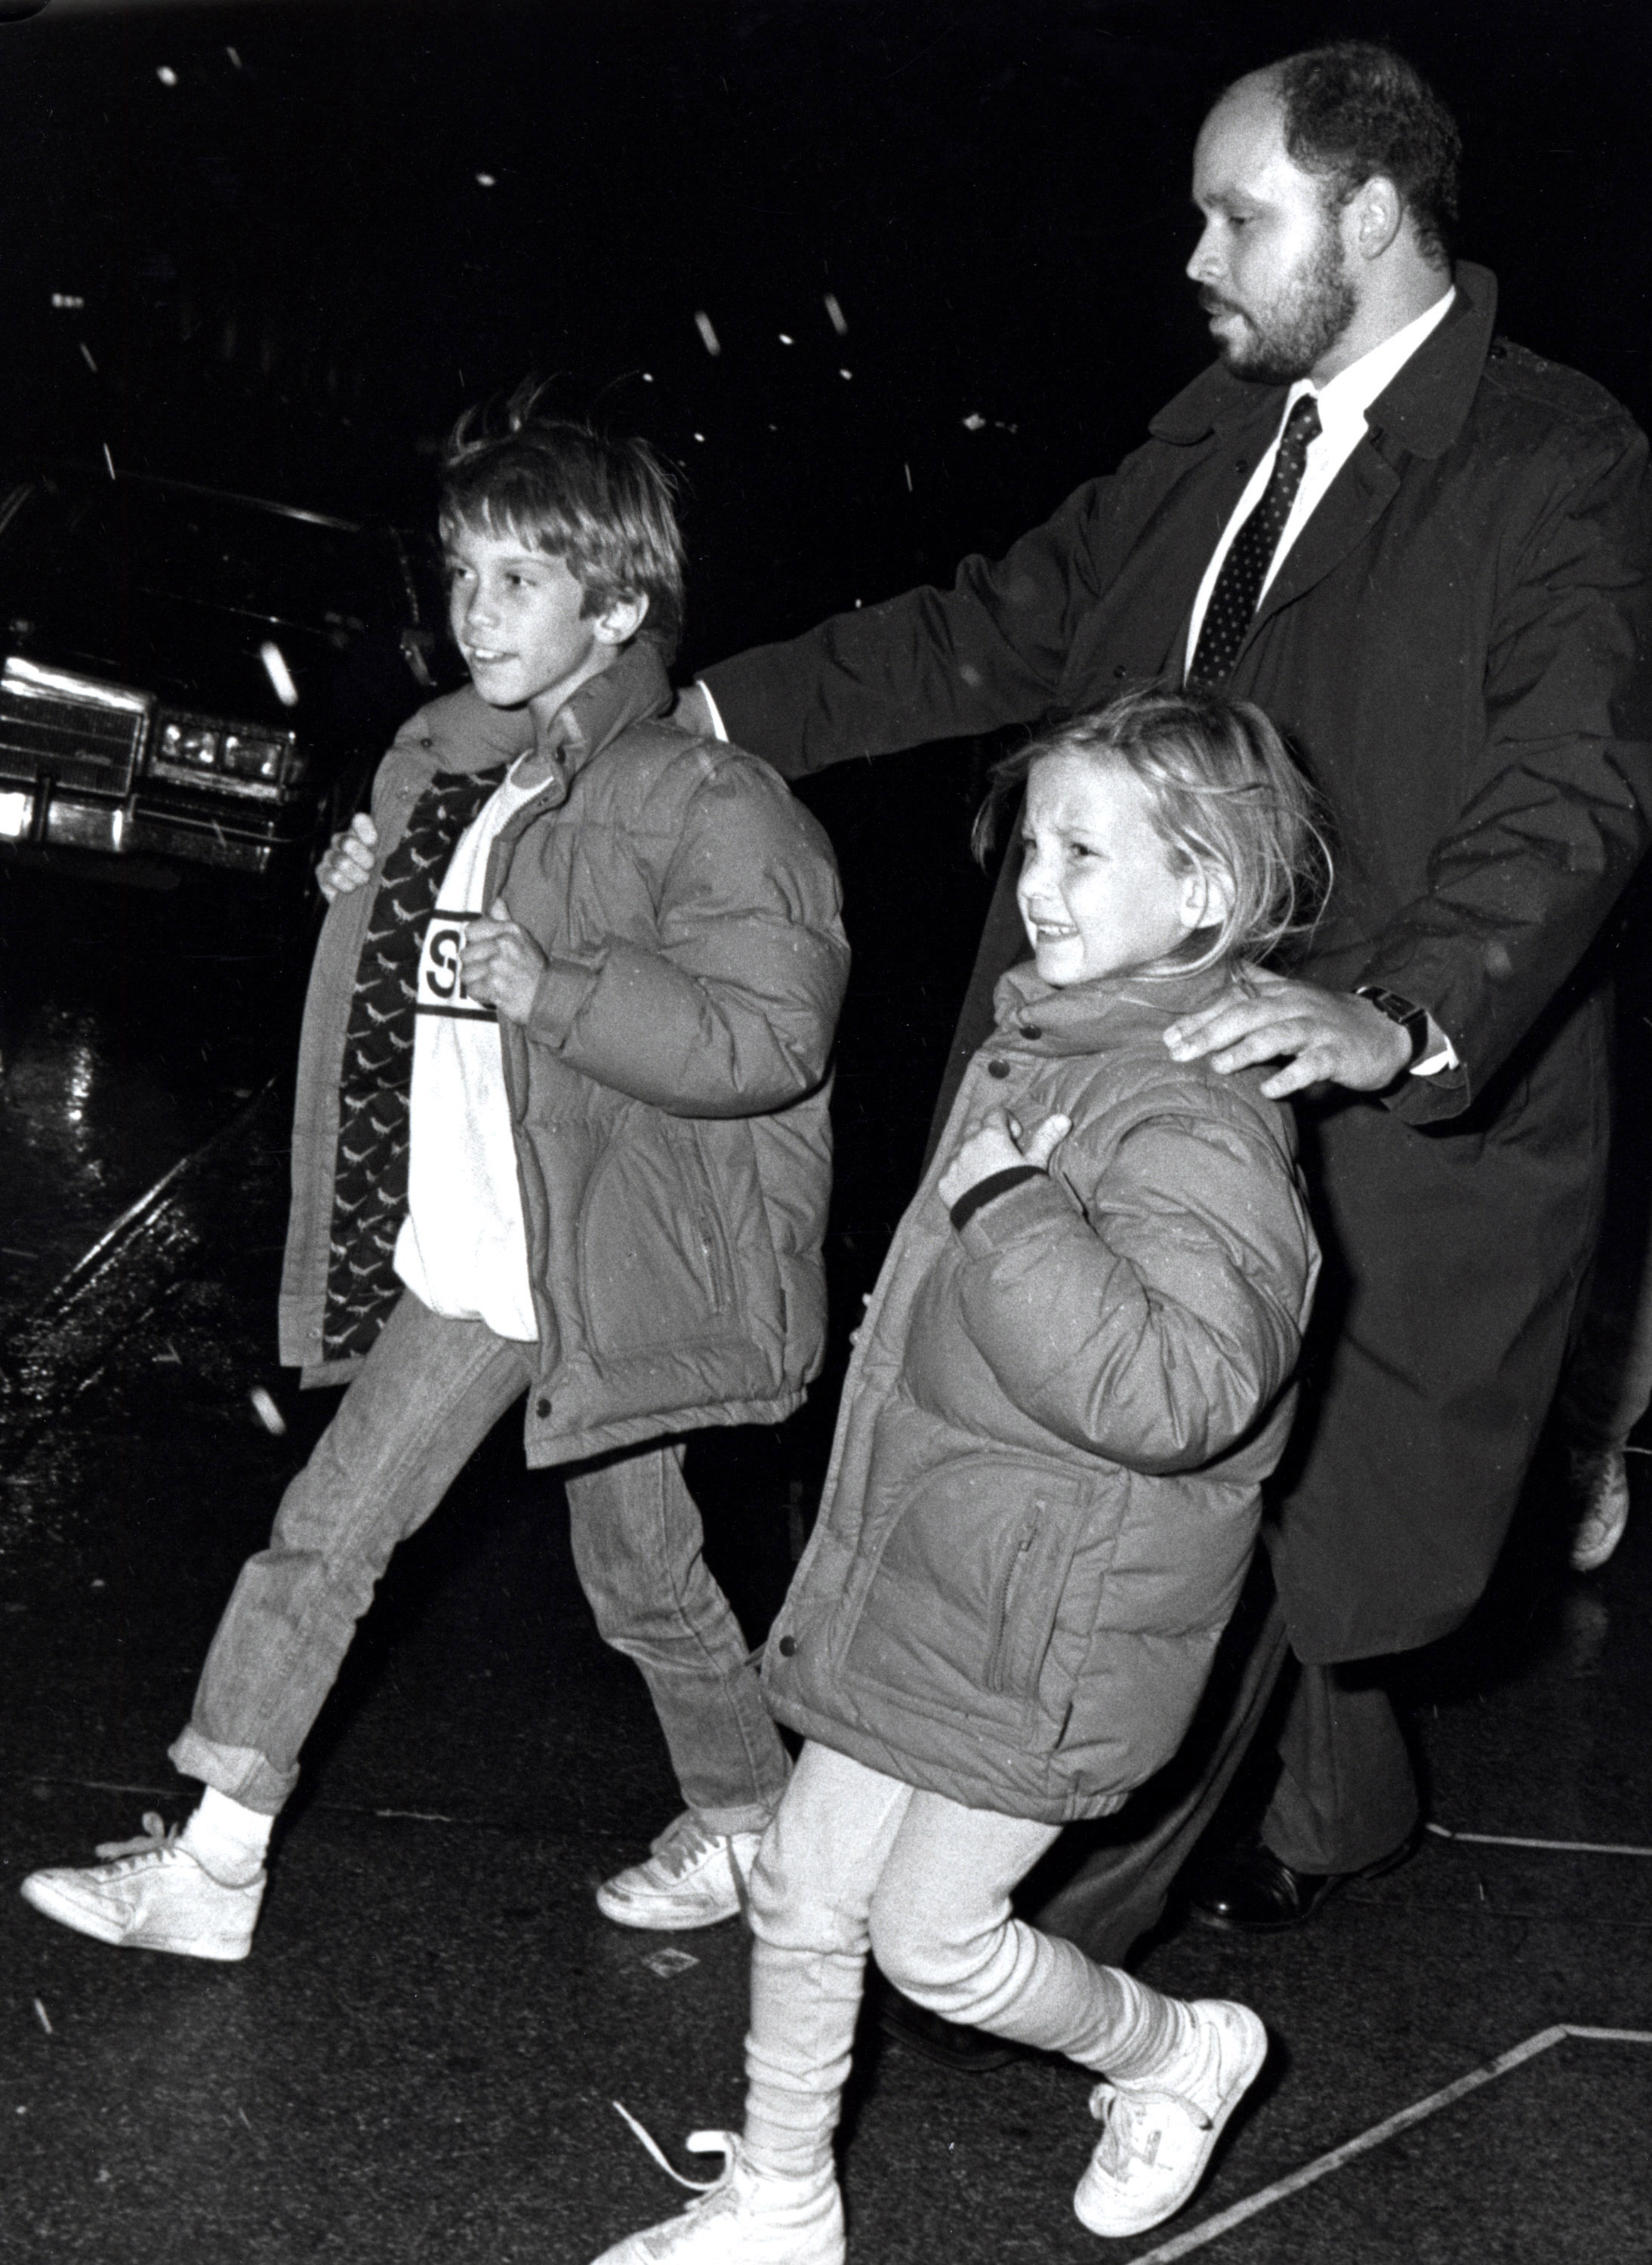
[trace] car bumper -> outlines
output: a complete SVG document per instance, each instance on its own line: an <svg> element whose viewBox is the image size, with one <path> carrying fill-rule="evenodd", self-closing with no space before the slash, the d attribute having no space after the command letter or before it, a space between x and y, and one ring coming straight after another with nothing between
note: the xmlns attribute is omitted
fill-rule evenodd
<svg viewBox="0 0 1652 2265"><path fill-rule="evenodd" d="M156 809L135 797L119 802L76 794L43 779L30 787L0 782L0 855L20 849L65 849L116 860L155 861L271 878L304 863L309 843L252 829L223 814Z"/></svg>

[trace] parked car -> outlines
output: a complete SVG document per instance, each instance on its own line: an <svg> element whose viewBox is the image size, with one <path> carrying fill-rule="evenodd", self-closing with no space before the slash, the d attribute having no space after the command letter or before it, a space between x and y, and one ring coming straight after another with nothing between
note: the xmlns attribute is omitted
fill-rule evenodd
<svg viewBox="0 0 1652 2265"><path fill-rule="evenodd" d="M397 529L136 473L52 470L16 483L0 500L0 857L73 867L167 887L190 871L248 876L280 894L300 886L330 833L356 807L394 730L435 685L440 597Z"/></svg>

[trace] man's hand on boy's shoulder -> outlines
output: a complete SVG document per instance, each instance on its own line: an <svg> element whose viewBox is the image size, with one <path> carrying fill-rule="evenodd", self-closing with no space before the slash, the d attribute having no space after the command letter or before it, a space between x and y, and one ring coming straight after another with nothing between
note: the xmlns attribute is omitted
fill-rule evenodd
<svg viewBox="0 0 1652 2265"><path fill-rule="evenodd" d="M510 918L502 898L496 899L489 916L470 922L461 961L463 987L469 997L493 1007L516 1023L526 1023L531 1015L541 977L548 964L547 955L520 925Z"/></svg>
<svg viewBox="0 0 1652 2265"><path fill-rule="evenodd" d="M373 818L364 812L357 812L347 827L334 836L317 869L317 884L327 903L361 886L373 872L378 838Z"/></svg>
<svg viewBox="0 0 1652 2265"><path fill-rule="evenodd" d="M680 690L667 719L678 727L699 738L719 737L712 704L703 685L696 681Z"/></svg>

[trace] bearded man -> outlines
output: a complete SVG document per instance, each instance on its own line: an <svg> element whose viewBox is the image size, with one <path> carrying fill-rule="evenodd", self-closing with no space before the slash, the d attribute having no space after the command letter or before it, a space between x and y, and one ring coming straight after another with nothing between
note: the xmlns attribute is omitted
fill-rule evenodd
<svg viewBox="0 0 1652 2265"><path fill-rule="evenodd" d="M1480 1597L1505 1533L1554 1383L1597 1226L1608 1102L1605 1005L1579 964L1643 848L1652 783L1648 728L1647 449L1627 413L1592 382L1494 336L1495 278L1448 255L1459 141L1450 116L1409 64L1382 47L1350 41L1292 56L1235 84L1197 137L1193 191L1204 226L1189 267L1221 357L1153 419L1146 443L994 563L966 559L950 593L924 588L715 666L684 701L788 774L1096 704L1133 681L1197 675L1263 707L1286 735L1324 797L1337 866L1332 895L1299 972L1186 1023L1168 1042L1224 1071L1270 1061L1264 1092L1297 1095L1327 1260L1299 1425L1265 1530L1276 1598L1192 1772L1172 1773L1132 1840L1099 1852L1039 1918L1114 1963L1154 1918L1289 1660L1293 1679L1271 1803L1203 1897L1218 1924L1275 1928L1308 1918L1342 1881L1388 1868L1415 1845L1419 1796L1379 1663L1454 1628ZM1008 873L989 918L947 1084L987 1031L994 979L1022 949Z"/></svg>

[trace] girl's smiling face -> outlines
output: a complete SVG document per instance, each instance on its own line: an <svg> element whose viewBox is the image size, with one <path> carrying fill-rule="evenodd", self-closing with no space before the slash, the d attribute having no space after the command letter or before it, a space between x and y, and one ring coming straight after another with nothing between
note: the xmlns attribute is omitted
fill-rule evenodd
<svg viewBox="0 0 1652 2265"><path fill-rule="evenodd" d="M1152 822L1150 792L1124 765L1059 751L1037 758L1029 776L1022 825L1023 865L1017 885L1017 902L1041 978L1056 987L1153 967L1169 958L1197 926L1219 915L1211 878L1198 870L1176 870L1169 847Z"/></svg>

